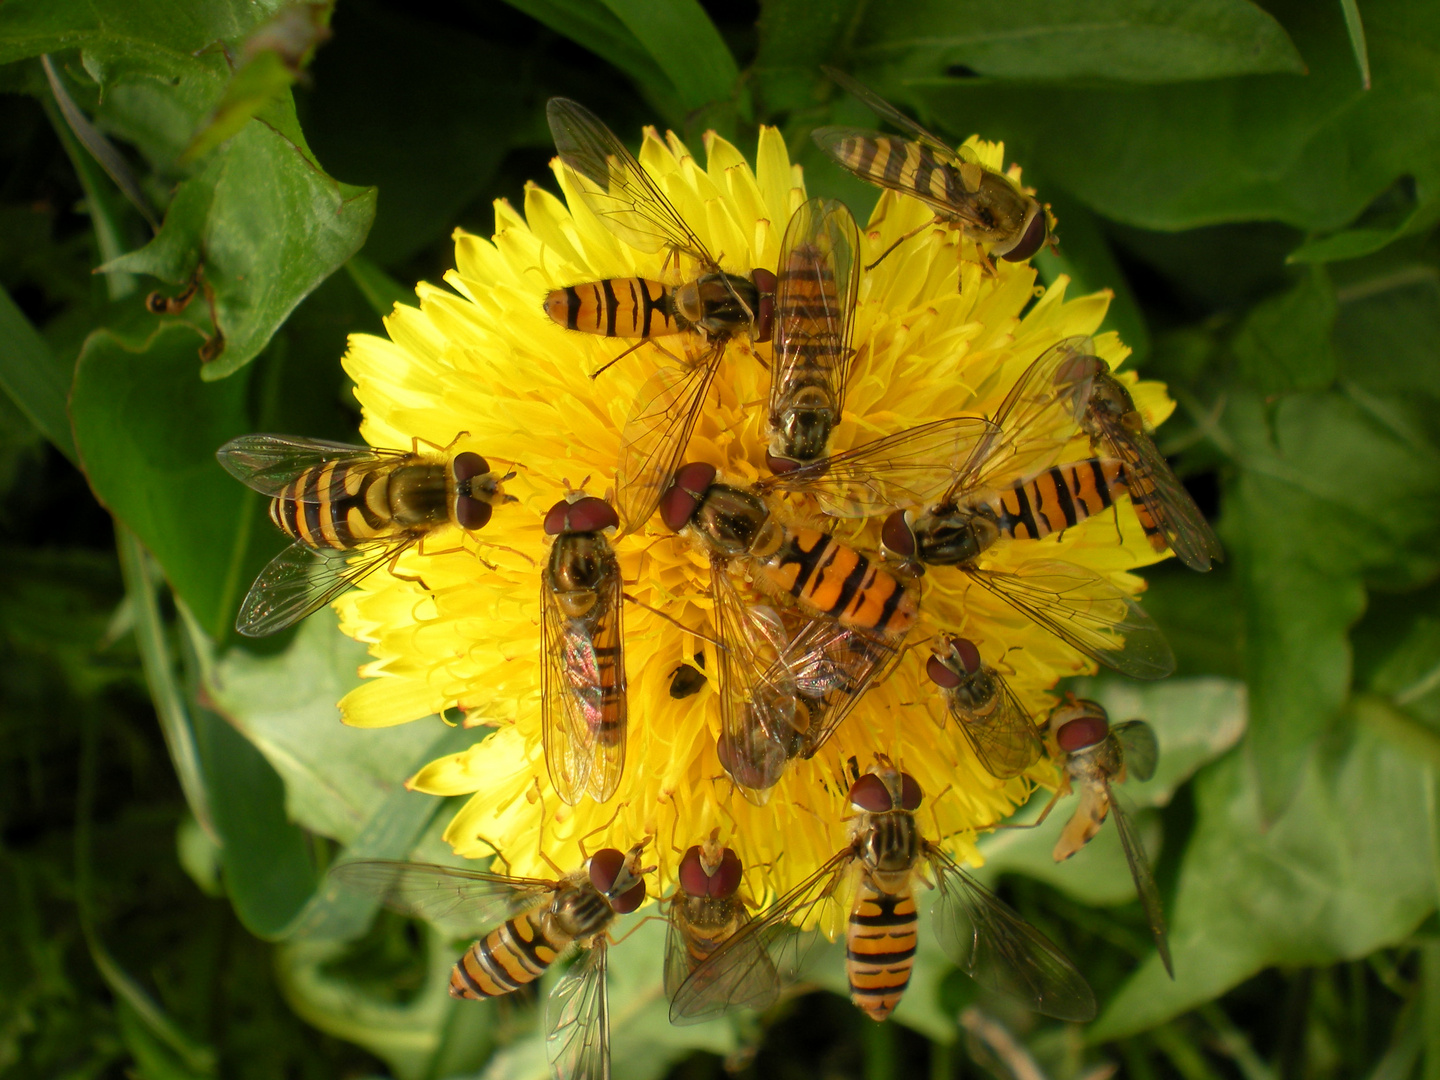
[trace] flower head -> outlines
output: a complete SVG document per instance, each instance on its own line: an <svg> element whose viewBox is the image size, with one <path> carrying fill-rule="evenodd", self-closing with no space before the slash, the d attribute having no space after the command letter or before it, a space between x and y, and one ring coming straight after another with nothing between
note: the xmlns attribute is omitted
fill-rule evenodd
<svg viewBox="0 0 1440 1080"><path fill-rule="evenodd" d="M666 256L629 249L591 213L558 163L555 171L569 206L536 186L527 188L524 215L499 201L493 241L458 232L451 290L421 285L418 308L398 306L386 322L391 340L356 335L345 360L365 412L363 435L374 445L408 448L415 437L443 446L455 439L517 472L506 490L516 496L476 537L405 553L396 575L374 574L337 603L345 631L371 645L368 680L341 702L345 722L366 727L402 723L455 707L494 731L470 749L426 765L411 783L421 791L471 796L444 834L461 856L500 855L512 874L543 875L580 864L581 848L624 847L654 833L662 886L673 882L682 853L715 830L744 860L748 891L756 900L794 885L845 844L848 785L882 752L917 778L927 798L919 816L928 833L962 857L975 857L969 838L1006 815L1037 782L1055 782L1047 761L1014 780L997 780L981 766L924 671L931 641L944 632L971 638L1035 716L1048 706L1056 679L1088 670L1087 659L954 570L936 569L922 579L921 619L893 673L869 692L814 759L793 761L765 807L752 806L733 789L715 754L720 724L713 661L699 693L672 698L671 673L714 648L708 556L656 519L613 543L625 584L625 644L630 716L628 761L618 791L606 805L561 803L547 775L541 743L540 577L548 545L541 519L568 490L613 495L622 432L640 389L664 357L646 344L594 379L590 376L630 343L567 330L546 317L541 301L556 287L618 276L670 277ZM1064 278L1039 291L1028 263L990 263L951 230L935 228L906 241L861 280L855 324L856 354L833 452L943 416L992 414L1029 362L1062 338L1095 333L1107 309L1108 293L1066 301ZM761 130L754 171L730 143L709 134L703 166L676 138L647 131L639 160L727 272L775 267L786 222L805 199L803 180L776 130ZM743 485L765 474L769 345L731 341L685 457L714 464L728 482ZM1126 571L1157 559L1124 505L1045 541L998 545L988 565L1021 573L1030 560L1062 559L1088 567L1134 593L1143 583ZM929 218L921 203L886 192L863 235L866 263ZM1121 373L1143 411L1158 424L1171 408L1160 387ZM829 523L845 540L876 551L879 521ZM1096 352L1115 369L1129 353L1113 333L1096 337ZM1078 433L1058 432L1067 459L1089 457L1090 445ZM988 165L1000 167L1002 147L971 141ZM666 349L700 347L669 337Z"/></svg>

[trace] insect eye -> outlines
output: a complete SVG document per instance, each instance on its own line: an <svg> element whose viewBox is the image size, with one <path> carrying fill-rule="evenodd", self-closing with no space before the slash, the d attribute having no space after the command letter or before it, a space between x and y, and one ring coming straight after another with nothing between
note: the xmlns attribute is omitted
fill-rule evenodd
<svg viewBox="0 0 1440 1080"><path fill-rule="evenodd" d="M710 879L704 870L701 859L701 848L697 845L688 848L680 863L678 878L681 889L688 895L697 897L707 895L710 885Z"/></svg>
<svg viewBox="0 0 1440 1080"><path fill-rule="evenodd" d="M643 879L617 897L612 897L609 901L612 908L617 914L627 914L634 911L643 903L646 896L645 884Z"/></svg>
<svg viewBox="0 0 1440 1080"><path fill-rule="evenodd" d="M753 269L751 275L751 280L762 297L773 297L778 287L777 277L773 272L766 269Z"/></svg>
<svg viewBox="0 0 1440 1080"><path fill-rule="evenodd" d="M478 530L488 523L492 515L492 507L485 501L468 496L457 496L455 503L455 513L457 523L466 530Z"/></svg>
<svg viewBox="0 0 1440 1080"><path fill-rule="evenodd" d="M927 660L926 667L927 676L937 685L944 689L952 689L960 685L962 678L942 656L933 655Z"/></svg>
<svg viewBox="0 0 1440 1080"><path fill-rule="evenodd" d="M491 471L488 462L479 454L472 452L464 452L456 455L451 464L452 475L457 482L467 481Z"/></svg>
<svg viewBox="0 0 1440 1080"><path fill-rule="evenodd" d="M901 787L901 806L904 810L913 812L919 808L923 799L923 792L918 782L909 773L900 773Z"/></svg>
<svg viewBox="0 0 1440 1080"><path fill-rule="evenodd" d="M722 899L733 895L739 888L742 876L742 864L737 854L728 847L723 850L721 861L714 875L710 876L709 895L713 898Z"/></svg>
<svg viewBox="0 0 1440 1080"><path fill-rule="evenodd" d="M888 516L883 523L881 537L884 546L900 558L912 558L916 550L916 543L914 533L906 519L904 511L897 510Z"/></svg>
<svg viewBox="0 0 1440 1080"><path fill-rule="evenodd" d="M546 513L543 526L544 532L548 535L554 536L566 531L566 520L571 504L565 500L561 500L552 506Z"/></svg>
<svg viewBox="0 0 1440 1080"><path fill-rule="evenodd" d="M566 500L558 502L548 510L544 520L544 530L548 536L562 533L582 533L597 532L610 527L618 526L618 516L612 507L603 499L587 496L572 503Z"/></svg>
<svg viewBox="0 0 1440 1080"><path fill-rule="evenodd" d="M589 861L589 874L591 883L598 891L608 894L613 888L625 861L624 854L616 849L606 848L596 852Z"/></svg>
<svg viewBox="0 0 1440 1080"><path fill-rule="evenodd" d="M1019 242L1001 257L1007 261L1018 262L1029 258L1036 253L1045 241L1047 233L1045 211L1038 207Z"/></svg>
<svg viewBox="0 0 1440 1080"><path fill-rule="evenodd" d="M773 475L781 475L792 472L800 467L800 463L792 459L775 456L767 452L766 456L767 466Z"/></svg>
<svg viewBox="0 0 1440 1080"><path fill-rule="evenodd" d="M674 481L662 497L660 505L661 517L667 527L678 532L690 521L713 482L717 471L714 466L706 463L693 462L682 466L675 474Z"/></svg>
<svg viewBox="0 0 1440 1080"><path fill-rule="evenodd" d="M850 788L850 801L856 809L873 813L883 813L891 811L894 806L889 788L878 775L871 773L860 777Z"/></svg>
<svg viewBox="0 0 1440 1080"><path fill-rule="evenodd" d="M1086 714L1064 724L1056 731L1056 741L1062 751L1072 753L1095 745L1101 742L1108 736L1109 730L1108 719L1102 715Z"/></svg>

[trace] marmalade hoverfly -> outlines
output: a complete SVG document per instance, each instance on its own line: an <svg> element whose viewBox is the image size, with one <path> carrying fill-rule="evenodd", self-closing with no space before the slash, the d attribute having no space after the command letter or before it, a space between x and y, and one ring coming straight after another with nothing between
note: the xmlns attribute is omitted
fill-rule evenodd
<svg viewBox="0 0 1440 1080"><path fill-rule="evenodd" d="M608 931L617 916L633 912L646 899L643 875L654 869L639 866L643 841L625 853L609 848L597 851L584 866L558 880L514 877L446 866L377 860L340 863L331 870L331 877L343 885L383 898L388 906L411 917L433 920L449 917L466 920L484 935L470 946L451 970L450 994L458 999L481 1000L506 995L534 982L572 946L584 952L553 988L546 1008L547 1050L555 1080L607 1080L611 1076L607 979Z"/></svg>
<svg viewBox="0 0 1440 1080"><path fill-rule="evenodd" d="M544 518L544 531L554 539L542 579L542 739L550 777L562 801L574 806L587 794L600 804L615 793L624 769L628 718L622 613L623 587L620 568L604 532L619 526L614 509L603 499L578 495L555 504Z"/></svg>
<svg viewBox="0 0 1440 1080"><path fill-rule="evenodd" d="M410 452L259 433L235 438L217 450L217 459L231 475L272 500L268 512L273 523L295 541L262 570L243 601L235 626L241 634L254 637L277 632L306 617L387 562L393 570L402 552L448 524L470 533L486 525L496 504L515 500L503 493L502 484L515 474L497 475L481 455L467 451L449 455L449 447L423 453L417 438Z"/></svg>
<svg viewBox="0 0 1440 1080"><path fill-rule="evenodd" d="M1005 175L988 168L966 146L955 149L907 117L850 76L826 66L822 70L881 117L898 126L909 138L886 135L877 131L848 127L822 127L813 132L814 141L838 164L867 182L920 199L935 213L934 223L955 226L965 237L989 245L992 253L1008 261L1023 262L1051 240L1049 211ZM889 254L900 243L922 230L916 229L897 240L880 258Z"/></svg>
<svg viewBox="0 0 1440 1080"><path fill-rule="evenodd" d="M1044 748L1032 718L1015 696L1001 673L982 661L978 647L967 639L949 636L943 640L943 650L929 657L926 667L927 675L942 691L950 713L986 770L996 778L1007 779L1021 774L1042 756Z"/></svg>
<svg viewBox="0 0 1440 1080"><path fill-rule="evenodd" d="M916 879L939 890L933 913L934 931L945 954L984 987L1015 998L1040 1013L1065 1020L1087 1021L1096 1014L1095 998L1086 981L1052 942L920 834L915 815L923 796L915 779L883 759L850 787L849 797L857 816L851 819L849 843L808 877L751 920L697 966L672 999L671 1022L688 1022L714 1018L738 1003L763 1010L776 1000L784 982L796 976L806 947L815 935L802 933L796 926L853 880L854 891L846 933L847 969L852 1001L874 1020L884 1020L900 1001L911 974L918 935L918 915L914 892Z"/></svg>

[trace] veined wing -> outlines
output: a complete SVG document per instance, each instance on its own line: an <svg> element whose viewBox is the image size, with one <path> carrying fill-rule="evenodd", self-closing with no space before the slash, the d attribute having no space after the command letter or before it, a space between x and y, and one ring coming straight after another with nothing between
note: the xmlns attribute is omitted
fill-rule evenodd
<svg viewBox="0 0 1440 1080"><path fill-rule="evenodd" d="M935 933L944 953L982 986L1019 1001L1035 1011L1062 1020L1087 1022L1096 1016L1096 1003L1091 988L1069 959L1048 938L934 846L927 844L927 852L938 894L933 911Z"/></svg>
<svg viewBox="0 0 1440 1080"><path fill-rule="evenodd" d="M1086 567L1058 561L1028 562L1019 573L1006 573L977 568L966 570L973 581L987 589L1085 655L1113 669L1138 679L1159 679L1173 673L1175 661L1172 650L1158 627L1131 596Z"/></svg>
<svg viewBox="0 0 1440 1080"><path fill-rule="evenodd" d="M663 986L667 999L673 1002L679 989L697 966L696 955L692 950L692 933L683 923L683 917L678 914L684 903L684 893L677 888L676 893L671 896L665 951ZM742 933L752 919L738 898L733 897L729 901L734 904L737 917L736 933ZM736 1001L729 1004L744 1007L750 1006L748 1001Z"/></svg>
<svg viewBox="0 0 1440 1080"><path fill-rule="evenodd" d="M611 1074L607 967L608 945L602 937L572 965L551 993L546 1009L547 1032L546 1041L547 1053L555 1080L609 1080Z"/></svg>
<svg viewBox="0 0 1440 1080"><path fill-rule="evenodd" d="M1153 777L1158 761L1158 744L1152 727L1144 721L1132 720L1111 726L1110 733L1121 748L1126 769L1126 777L1142 782L1147 781Z"/></svg>
<svg viewBox="0 0 1440 1080"><path fill-rule="evenodd" d="M623 600L620 574L612 567L595 608L583 619L571 619L561 610L555 593L542 582L542 739L550 778L563 802L575 806L587 793L599 804L613 796L623 773L626 752L628 717L623 648ZM612 699L615 715L606 716L607 698ZM618 688L606 685L607 677L619 680Z"/></svg>
<svg viewBox="0 0 1440 1080"><path fill-rule="evenodd" d="M339 863L330 869L330 878L346 888L381 898L389 907L412 917L433 921L452 919L468 923L484 932L539 903L557 890L559 883L542 879L522 878L433 864L380 860L361 860Z"/></svg>
<svg viewBox="0 0 1440 1080"><path fill-rule="evenodd" d="M964 708L954 694L950 696L951 712L983 766L996 778L1007 779L1018 775L1038 761L1044 750L1032 719L1016 697L1001 673L987 665L982 671L993 680L995 693L991 708L984 713Z"/></svg>
<svg viewBox="0 0 1440 1080"><path fill-rule="evenodd" d="M718 268L715 260L639 162L597 116L573 100L556 97L547 102L547 120L559 154L587 205L616 236L639 251L654 253L667 249L688 255L708 269Z"/></svg>
<svg viewBox="0 0 1440 1080"><path fill-rule="evenodd" d="M797 632L778 661L780 667L791 679L801 702L809 711L808 725L803 733L803 757L812 757L835 732L869 687L886 673L899 654L897 643L880 635L842 626L829 619L813 619Z"/></svg>
<svg viewBox="0 0 1440 1080"><path fill-rule="evenodd" d="M821 866L813 874L778 899L725 942L688 977L671 1000L670 1023L680 1025L714 1019L736 1005L763 1011L774 1003L784 985L798 976L816 933L799 931L793 924L804 919L812 908L832 897L853 862L853 852L847 846Z"/></svg>
<svg viewBox="0 0 1440 1080"><path fill-rule="evenodd" d="M897 507L924 505L933 502L986 445L995 440L1000 428L986 419L975 417L953 417L912 427L785 473L762 480L759 489L809 492L829 516L860 517L876 515Z"/></svg>
<svg viewBox="0 0 1440 1080"><path fill-rule="evenodd" d="M858 99L880 117L896 126L917 142L929 148L942 163L958 168L965 163L978 163L978 158L966 148L954 148L901 112L856 79L837 69L822 64L822 71L840 86ZM880 133L868 132L872 135Z"/></svg>
<svg viewBox="0 0 1440 1080"><path fill-rule="evenodd" d="M1168 944L1168 934L1161 901L1148 858L1131 816L1106 780L1106 786L1110 796L1111 817L1119 834L1123 850L1148 924L1167 973L1174 979L1173 963Z"/></svg>
<svg viewBox="0 0 1440 1080"><path fill-rule="evenodd" d="M309 468L334 462L379 466L392 463L397 459L409 456L406 452L271 434L253 434L232 439L216 451L216 457L227 472L256 491L271 497L277 496L302 472ZM319 502L321 492L293 494L299 501Z"/></svg>
<svg viewBox="0 0 1440 1080"><path fill-rule="evenodd" d="M275 556L259 574L242 603L236 622L237 632L248 637L260 637L283 630L329 603L351 586L394 558L415 540L410 534L381 538L349 552L334 550L316 550L297 540Z"/></svg>
<svg viewBox="0 0 1440 1080"><path fill-rule="evenodd" d="M664 364L647 380L637 399L635 408L623 431L617 479L617 505L624 535L638 530L651 518L683 457L725 350L724 341L715 341L702 355L685 365Z"/></svg>

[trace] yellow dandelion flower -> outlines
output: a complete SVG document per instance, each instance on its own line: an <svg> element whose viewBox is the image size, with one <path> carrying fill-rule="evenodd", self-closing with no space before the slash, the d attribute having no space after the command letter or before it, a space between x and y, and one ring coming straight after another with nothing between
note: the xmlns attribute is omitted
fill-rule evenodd
<svg viewBox="0 0 1440 1080"><path fill-rule="evenodd" d="M413 437L476 451L517 471L505 490L519 498L455 550L407 551L395 576L375 573L337 603L345 631L371 646L365 682L340 703L345 721L362 727L399 724L458 706L469 724L495 728L471 749L426 765L411 786L434 794L471 796L444 835L462 857L500 856L513 874L545 876L605 844L622 849L653 833L662 892L674 881L681 853L714 831L744 859L749 893L757 900L790 888L843 846L853 761L862 771L882 752L917 778L927 797L920 816L927 833L963 860L977 858L970 838L1007 815L1038 782L1056 782L1047 761L1014 780L997 780L981 766L924 670L930 641L943 632L971 638L1035 715L1048 706L1056 679L1093 669L1090 661L955 570L937 569L922 578L921 620L892 675L866 695L819 754L792 763L763 808L738 797L716 758L720 722L713 662L698 693L676 700L670 693L672 671L707 649L714 632L707 557L656 519L613 543L628 594L625 643L630 717L628 759L617 793L607 804L564 805L546 773L541 740L541 571L549 543L541 528L545 511L572 489L613 496L622 429L659 358L650 344L591 379L627 342L565 330L541 311L546 294L559 286L622 276L666 277L666 256L629 249L593 215L557 163L554 169L569 206L538 187L527 188L523 216L501 200L493 241L458 232L450 289L420 285L418 308L399 306L386 321L390 341L357 334L344 361L364 409L363 435L373 445L409 448ZM993 414L1011 384L1040 353L1066 337L1096 333L1110 295L1067 300L1064 278L1039 291L1030 265L1003 262L992 269L951 229L922 230L862 278L855 322L856 356L833 452L943 416ZM709 134L703 166L675 137L647 132L639 159L685 220L732 273L776 265L785 224L807 196L778 131L763 128L754 171L732 144ZM732 340L686 453L743 486L765 471L769 346ZM1129 570L1156 560L1126 502L1045 541L996 545L988 564L1023 575L1028 562L1061 558L1091 569L1133 595L1144 586ZM886 192L862 241L868 262L931 215L921 203ZM1172 408L1160 387L1119 373L1143 411L1158 424ZM879 521L834 524L846 540L877 548ZM1129 353L1113 333L1096 337L1096 351L1114 370ZM1001 167L1003 147L971 141L988 166ZM1087 458L1090 445L1076 433L1064 458Z"/></svg>

